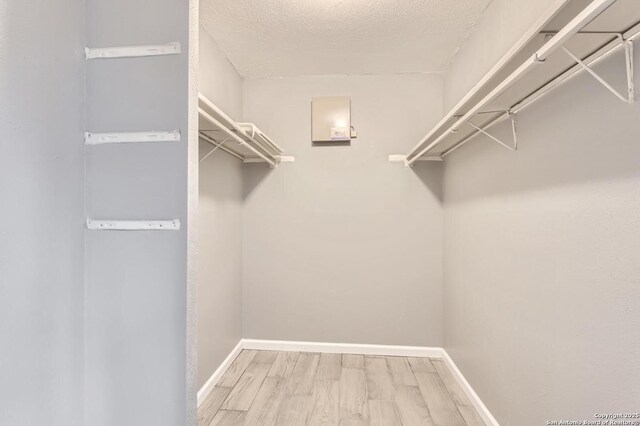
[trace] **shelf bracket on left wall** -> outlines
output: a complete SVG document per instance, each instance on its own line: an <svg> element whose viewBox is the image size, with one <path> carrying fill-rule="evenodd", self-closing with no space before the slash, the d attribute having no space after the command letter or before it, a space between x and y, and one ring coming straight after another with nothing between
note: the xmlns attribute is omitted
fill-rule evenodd
<svg viewBox="0 0 640 426"><path fill-rule="evenodd" d="M98 48L85 48L85 55L86 59L103 59L126 58L172 55L181 53L181 45L177 42L165 44L155 45L121 46Z"/></svg>
<svg viewBox="0 0 640 426"><path fill-rule="evenodd" d="M181 134L179 130L172 131L159 131L137 132L103 133L99 133L85 132L85 144L88 145L115 144L124 143L143 143L166 142L171 142L180 141Z"/></svg>
<svg viewBox="0 0 640 426"><path fill-rule="evenodd" d="M513 141L513 145L509 145L496 137L487 132L485 129L480 127L469 121L465 122L474 128L479 132L485 135L491 139L495 141L504 147L512 151L516 151L518 147L517 128L517 118L515 113L507 113L511 121L512 127Z"/></svg>
<svg viewBox="0 0 640 426"><path fill-rule="evenodd" d="M96 220L88 219L86 222L86 226L88 230L112 231L176 231L180 229L180 222L178 219L170 220L153 220L149 221L135 220Z"/></svg>
<svg viewBox="0 0 640 426"><path fill-rule="evenodd" d="M216 142L216 144L214 144L214 148L209 151L203 158L198 161L201 162L202 162L211 155L219 148L222 148L222 145L230 139L231 138L227 137L220 142Z"/></svg>

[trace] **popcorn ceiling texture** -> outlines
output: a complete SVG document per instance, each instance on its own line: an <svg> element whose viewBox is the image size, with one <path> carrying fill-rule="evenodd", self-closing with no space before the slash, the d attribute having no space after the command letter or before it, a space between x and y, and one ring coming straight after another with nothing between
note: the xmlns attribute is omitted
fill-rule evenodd
<svg viewBox="0 0 640 426"><path fill-rule="evenodd" d="M442 72L491 0L227 0L202 0L201 5L201 22L244 78L264 78L281 76Z"/></svg>

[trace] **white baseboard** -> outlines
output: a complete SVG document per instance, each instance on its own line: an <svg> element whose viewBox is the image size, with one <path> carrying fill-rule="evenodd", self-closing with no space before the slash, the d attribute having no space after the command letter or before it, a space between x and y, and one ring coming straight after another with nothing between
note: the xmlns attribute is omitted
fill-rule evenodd
<svg viewBox="0 0 640 426"><path fill-rule="evenodd" d="M474 407L486 424L492 426L499 426L499 424L484 404L468 382L457 367L452 359L447 352L443 348L443 359L452 374L465 393L472 403Z"/></svg>
<svg viewBox="0 0 640 426"><path fill-rule="evenodd" d="M244 349L263 350L328 353L335 353L396 356L443 358L443 349L432 347L398 346L386 345L354 344L333 343L305 342L244 339Z"/></svg>
<svg viewBox="0 0 640 426"><path fill-rule="evenodd" d="M242 339L200 390L198 394L198 406L203 402L238 355L243 349L256 350L331 353L338 353L368 355L422 357L443 359L449 369L472 403L475 408L487 425L494 426L500 426L462 374L446 351L442 348L436 347L427 347L355 344L308 342L284 341L249 339Z"/></svg>
<svg viewBox="0 0 640 426"><path fill-rule="evenodd" d="M222 377L226 371L231 365L235 359L243 349L243 340L241 339L231 352L218 368L214 372L212 375L197 393L197 405L200 406L203 401L204 401L211 391Z"/></svg>

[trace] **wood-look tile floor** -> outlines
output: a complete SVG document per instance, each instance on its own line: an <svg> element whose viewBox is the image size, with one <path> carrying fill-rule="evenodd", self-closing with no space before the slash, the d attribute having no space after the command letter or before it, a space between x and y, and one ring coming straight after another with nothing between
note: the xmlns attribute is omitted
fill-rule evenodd
<svg viewBox="0 0 640 426"><path fill-rule="evenodd" d="M220 425L282 425L286 426L321 425L419 426L424 425L451 426L461 425L476 426L484 423L442 360L422 358L392 357L243 350L207 398L199 408L199 426Z"/></svg>

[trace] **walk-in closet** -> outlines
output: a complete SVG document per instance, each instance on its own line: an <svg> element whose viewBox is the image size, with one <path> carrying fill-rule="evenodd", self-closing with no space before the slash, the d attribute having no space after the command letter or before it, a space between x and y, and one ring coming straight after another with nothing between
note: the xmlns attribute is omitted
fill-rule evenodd
<svg viewBox="0 0 640 426"><path fill-rule="evenodd" d="M640 0L61 0L28 2L0 1L0 426L319 426L640 425L640 109L637 92L640 33Z"/></svg>

